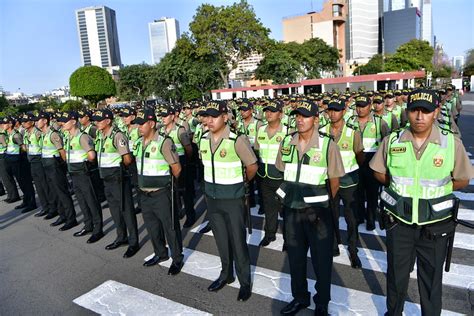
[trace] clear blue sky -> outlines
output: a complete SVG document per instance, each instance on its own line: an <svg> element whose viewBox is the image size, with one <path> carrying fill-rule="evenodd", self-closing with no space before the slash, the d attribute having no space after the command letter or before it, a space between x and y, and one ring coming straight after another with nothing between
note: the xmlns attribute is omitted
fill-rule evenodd
<svg viewBox="0 0 474 316"><path fill-rule="evenodd" d="M106 5L116 11L117 21L122 63L126 65L151 61L149 44L147 23L163 16L174 17L179 20L181 31L186 31L197 7L204 2L216 5L230 4L234 1L161 0L7 0L0 0L0 85L7 91L21 91L27 93L40 93L68 84L69 75L80 65L80 52L74 11L79 8L96 5ZM464 54L467 49L474 48L474 0L432 0L433 4L434 32L450 57ZM250 0L257 15L266 27L271 28L271 38L282 40L282 17L309 12L312 5L314 10L321 10L323 0Z"/></svg>

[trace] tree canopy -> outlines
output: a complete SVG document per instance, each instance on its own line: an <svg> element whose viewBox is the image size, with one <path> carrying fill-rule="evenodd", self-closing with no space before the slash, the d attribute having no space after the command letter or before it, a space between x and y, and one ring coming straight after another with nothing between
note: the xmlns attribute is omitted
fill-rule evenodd
<svg viewBox="0 0 474 316"><path fill-rule="evenodd" d="M405 71L425 69L427 71L433 71L432 59L434 54L434 50L427 41L414 39L398 47L395 53L387 57L385 63L385 71Z"/></svg>
<svg viewBox="0 0 474 316"><path fill-rule="evenodd" d="M374 74L385 71L384 70L384 56L381 54L376 54L371 58L367 64L356 67L356 68L353 72L354 75L363 75Z"/></svg>
<svg viewBox="0 0 474 316"><path fill-rule="evenodd" d="M126 66L120 69L118 73L119 75L119 80L117 84L117 88L119 97L124 100L135 100L142 101L146 99L150 94L149 77L151 72L152 66L142 63L138 64Z"/></svg>
<svg viewBox="0 0 474 316"><path fill-rule="evenodd" d="M71 74L69 81L71 95L81 97L86 100L95 105L98 102L115 95L116 91L115 83L110 74L105 69L95 66L84 66L79 68Z"/></svg>

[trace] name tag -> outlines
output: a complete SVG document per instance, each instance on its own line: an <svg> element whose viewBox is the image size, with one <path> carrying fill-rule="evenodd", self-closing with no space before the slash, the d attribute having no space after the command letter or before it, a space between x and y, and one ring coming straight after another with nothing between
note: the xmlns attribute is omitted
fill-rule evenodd
<svg viewBox="0 0 474 316"><path fill-rule="evenodd" d="M390 153L405 153L406 151L406 147L393 147L390 149Z"/></svg>

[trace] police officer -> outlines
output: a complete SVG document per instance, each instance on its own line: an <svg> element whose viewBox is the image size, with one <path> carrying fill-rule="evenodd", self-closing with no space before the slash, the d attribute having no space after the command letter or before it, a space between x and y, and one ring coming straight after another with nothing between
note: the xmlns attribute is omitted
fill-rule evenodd
<svg viewBox="0 0 474 316"><path fill-rule="evenodd" d="M262 199L261 203L265 210L265 227L264 225L265 234L259 246L263 247L268 246L271 242L276 240L276 234L278 226L278 214L281 213L281 205L276 198L275 193L283 181L283 173L275 167L276 159L281 142L287 133L287 128L281 123L282 115L282 104L277 101L269 101L263 109L267 124L259 127L257 133L254 148L257 153L258 159L258 163L257 180L261 189Z"/></svg>
<svg viewBox="0 0 474 316"><path fill-rule="evenodd" d="M373 176L373 172L367 165L377 150L383 138L389 133L389 129L387 123L379 117L375 115L371 112L371 103L369 98L363 94L356 97L356 106L357 116L348 121L351 127L361 132L364 150L364 160L359 171L359 206L358 210L359 214L358 218L359 223L363 223L365 218L367 220L366 227L367 230L374 230L377 208L379 184ZM367 207L363 204L367 200Z"/></svg>
<svg viewBox="0 0 474 316"><path fill-rule="evenodd" d="M214 234L221 262L222 268L219 278L210 284L208 290L214 292L235 280L233 270L235 257L235 264L240 287L237 299L241 301L247 301L251 295L250 263L248 246L246 240L244 201L245 188L244 180L251 181L254 177L258 168L256 157L247 138L243 135L238 135L231 131L227 124L228 116L228 110L226 104L222 102L209 102L206 110L209 133L200 140L200 153L204 168L204 190L208 211L209 221Z"/></svg>
<svg viewBox="0 0 474 316"><path fill-rule="evenodd" d="M454 232L453 211L455 197L452 192L467 186L472 176L472 168L464 147L459 139L433 124L439 112L437 93L427 89L418 89L409 94L407 107L410 127L390 134L383 142L370 163L370 167L374 170L376 178L386 186L380 197L384 203L387 234L387 315L402 315L410 276L416 257L418 283L421 302L421 314L426 315L440 315L442 306L442 284L443 264L446 256L448 236Z"/></svg>
<svg viewBox="0 0 474 316"><path fill-rule="evenodd" d="M179 197L183 199L186 215L186 220L183 225L183 228L189 228L196 222L196 216L194 206L194 197L195 193L192 172L187 167L188 163L191 163L193 156L193 152L191 144L191 140L187 131L184 127L176 123L176 109L171 106L163 106L158 109L158 115L162 118L163 127L159 132L171 137L177 149L181 166L183 166L183 171L178 179L178 189Z"/></svg>
<svg viewBox="0 0 474 316"><path fill-rule="evenodd" d="M7 197L4 201L9 204L14 203L20 200L18 190L14 179L12 175L8 173L6 163L5 156L7 148L8 140L8 135L4 129L4 123L8 122L8 118L1 118L0 121L0 174L1 180L5 188L7 193Z"/></svg>
<svg viewBox="0 0 474 316"><path fill-rule="evenodd" d="M313 298L316 305L315 311L316 315L327 315L330 291L332 268L332 253L334 234L333 217L330 206L330 202L336 195L339 189L339 178L344 175L344 168L338 147L330 138L318 132L318 108L313 102L300 100L291 114L296 115L297 133L290 134L283 139L276 161L276 167L284 173L284 182L276 193L282 200L284 209L287 251L290 266L292 301L279 312L284 315L293 315L302 309L310 306L310 298L308 290L306 268L308 247L311 253L311 259L316 276L316 289L317 293Z"/></svg>
<svg viewBox="0 0 474 316"><path fill-rule="evenodd" d="M91 163L95 160L96 155L92 138L86 133L80 130L79 123L79 116L77 112L72 111L63 113L58 119L58 122L63 123L62 129L68 134L65 138L66 159L68 171L72 179L75 194L84 217L84 228L79 232L73 235L78 237L84 234L80 232L91 232L92 235L87 242L92 243L98 241L104 236L103 231L103 223L101 206L96 195L90 175Z"/></svg>
<svg viewBox="0 0 474 316"><path fill-rule="evenodd" d="M326 134L331 135L339 148L346 174L340 178L340 188L334 200L334 222L336 231L333 255L341 254L337 245L341 243L339 229L339 204L342 199L344 208L344 215L347 225L349 258L353 268L361 268L361 262L357 255L358 227L357 219L358 197L358 192L357 188L359 177L359 165L362 164L364 158L362 140L360 132L353 129L345 124L344 117L346 108L343 102L339 100L331 100L328 105L327 112L331 123L322 129Z"/></svg>
<svg viewBox="0 0 474 316"><path fill-rule="evenodd" d="M166 241L170 247L171 251L172 263L168 271L168 275L177 275L183 267L182 240L178 219L174 211L174 178L180 177L181 167L175 146L171 138L158 132L156 128L156 117L152 109L146 109L138 113L134 122L139 125L139 130L142 137L136 142L135 153L137 163L139 194L144 222L151 239L154 251L154 256L143 264L148 267L152 266L169 259Z"/></svg>
<svg viewBox="0 0 474 316"><path fill-rule="evenodd" d="M112 125L114 117L112 112L108 109L94 112L92 118L96 123L97 128L101 131L102 135L99 141L98 150L98 161L99 171L104 183L104 188L106 197L112 217L116 226L117 236L115 241L104 248L108 250L113 250L123 245L128 244L128 248L122 257L127 258L134 256L138 252L139 248L137 221L133 203L132 195L131 182L129 174L125 169L132 163L133 159L128 146L128 139L122 131Z"/></svg>
<svg viewBox="0 0 474 316"><path fill-rule="evenodd" d="M26 155L26 148L23 143L23 137L19 131L15 127L17 120L12 117L9 117L3 127L8 136L8 141L5 156L7 171L10 175L14 177L23 193L23 202L15 207L15 209L23 209L22 214L36 209L35 193L32 182L30 167Z"/></svg>
<svg viewBox="0 0 474 316"><path fill-rule="evenodd" d="M42 163L41 156L41 147L43 135L41 131L35 126L35 117L33 113L27 113L22 116L22 125L25 129L24 138L24 142L26 149L28 161L30 162L31 174L39 199L42 210L34 216L39 217L44 216L52 212L54 206L50 197L49 187L47 183L46 177Z"/></svg>
<svg viewBox="0 0 474 316"><path fill-rule="evenodd" d="M384 100L382 96L377 94L372 98L373 110L373 114L380 117L386 122L388 127L390 131L396 130L400 128L396 115L392 112L387 111L384 105Z"/></svg>
<svg viewBox="0 0 474 316"><path fill-rule="evenodd" d="M66 159L66 154L64 147L63 140L59 131L50 126L50 114L45 112L40 112L35 119L37 120L36 125L43 133L41 148L42 162L47 182L49 186L49 190L55 207L44 219L53 219L59 212L59 218L50 226L57 226L63 224L73 225L76 221L76 214L73 202L68 189L68 181L64 170L64 166Z"/></svg>

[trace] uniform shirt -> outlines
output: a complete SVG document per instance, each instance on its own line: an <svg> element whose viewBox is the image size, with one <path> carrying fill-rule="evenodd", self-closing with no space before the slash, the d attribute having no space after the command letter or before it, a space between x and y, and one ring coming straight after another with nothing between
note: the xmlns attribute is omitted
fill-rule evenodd
<svg viewBox="0 0 474 316"><path fill-rule="evenodd" d="M173 165L174 164L179 163L179 157L177 153L176 148L171 138L166 138L164 139L162 144L161 151L165 160L169 165ZM150 188L140 188L141 191L148 192L154 192L158 191L158 189ZM152 139L154 141L158 141L159 136L160 136L158 132L155 132L155 134ZM149 143L149 141L145 143L145 140L143 140L143 148L145 148ZM136 157L137 159L141 159L141 157Z"/></svg>
<svg viewBox="0 0 474 316"><path fill-rule="evenodd" d="M357 130L355 130L353 144L353 152L356 154L362 152L364 149L362 139L361 132ZM341 127L341 128L337 134L334 134L334 130L330 127L330 135L334 137L334 141L337 145L341 137L343 129L343 127Z"/></svg>
<svg viewBox="0 0 474 316"><path fill-rule="evenodd" d="M188 132L184 126L177 126L176 124L174 128L178 128L177 135L180 142L183 147L186 146L191 145L191 140ZM165 127L165 132L167 136L169 136L169 132L166 131L166 129ZM170 133L172 129L171 128Z"/></svg>
<svg viewBox="0 0 474 316"><path fill-rule="evenodd" d="M392 113L394 112L389 112L385 110L384 110L382 114L381 115L377 114L377 115L381 117L389 113L391 114L391 131L396 130L400 128L400 125L397 119L395 114ZM404 110L401 112L405 112ZM402 119L401 122L403 121ZM388 124L387 125L388 127ZM390 128L389 129L390 131Z"/></svg>
<svg viewBox="0 0 474 316"><path fill-rule="evenodd" d="M92 138L89 134L85 133L84 132L81 136L79 141L82 148L87 152L94 150L94 143ZM71 140L81 132L80 129L77 129L75 133L69 133L69 139Z"/></svg>
<svg viewBox="0 0 474 316"><path fill-rule="evenodd" d="M122 156L130 153L130 151L128 143L128 139L123 132L119 131L117 131L114 137L113 144L117 150L118 153ZM110 128L107 133L103 133L105 140L105 137L109 137L111 134L114 128Z"/></svg>
<svg viewBox="0 0 474 316"><path fill-rule="evenodd" d="M341 155L339 149L337 145L334 141L330 140L328 146L327 175L330 179L334 178L338 178L344 176L345 174L344 168ZM318 130L315 128L312 136L306 148L301 148L299 141L299 133L294 134L289 144L291 145L295 145L298 152L299 160L313 147L319 147L320 139ZM281 153L281 143L280 148L277 156L275 165L277 169L283 172L285 168L285 164L282 160Z"/></svg>
<svg viewBox="0 0 474 316"><path fill-rule="evenodd" d="M279 127L273 132L269 133L268 130L268 126L265 127L264 132L265 133L267 134L269 138L273 138L278 132L282 132L284 127L283 124L280 123ZM258 136L257 138L256 136L254 147L255 150L259 150Z"/></svg>
<svg viewBox="0 0 474 316"><path fill-rule="evenodd" d="M389 134L390 134L390 130L387 123L382 119L380 119L380 127L381 139L382 139ZM359 129L361 133L362 134L363 134L366 124L370 121L374 122L374 117L372 113L370 115L369 113L369 118L367 122L366 123L362 123L360 122L358 117L356 117L356 121L357 121L359 125ZM379 126L376 127L379 128Z"/></svg>
<svg viewBox="0 0 474 316"><path fill-rule="evenodd" d="M236 140L235 145L235 149L237 154L241 160L244 166L248 166L256 163L257 159L248 139L245 135L239 135ZM214 141L212 136L212 132L208 133L205 138L210 140L210 144L211 152L214 154L220 144L222 139L226 139L229 138L230 132L230 128L226 125L222 134L220 138Z"/></svg>
<svg viewBox="0 0 474 316"><path fill-rule="evenodd" d="M473 176L472 166L462 143L458 137L454 137L455 147L455 158L454 169L452 172L453 179L458 180L470 180ZM413 135L410 129L407 129L400 138L400 141L411 141L415 152L416 159L419 161L429 142L436 144L440 144L440 130L434 124L430 134L424 143L419 148L415 143ZM389 139L387 136L383 141L376 153L369 163L370 168L377 172L384 174L387 174L387 154Z"/></svg>

